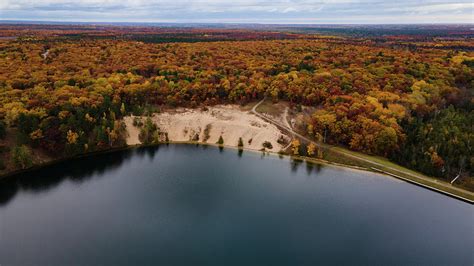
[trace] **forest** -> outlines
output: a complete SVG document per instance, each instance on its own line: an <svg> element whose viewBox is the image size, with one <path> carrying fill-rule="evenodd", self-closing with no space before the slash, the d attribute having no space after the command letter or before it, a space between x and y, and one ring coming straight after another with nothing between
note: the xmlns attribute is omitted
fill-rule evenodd
<svg viewBox="0 0 474 266"><path fill-rule="evenodd" d="M152 28L103 26L97 27L40 26L28 32L23 26L1 26L0 31L0 48L0 169L27 168L33 164L32 149L56 157L69 156L124 146L126 132L121 117L130 114L138 115L153 111L156 106L176 106L197 107L227 103L246 104L267 97L275 102L286 101L293 107L310 106L315 110L305 122L304 134L328 143L368 154L383 156L398 164L447 181L459 174L471 178L474 173L474 79L474 58L472 36L461 34L443 36L394 36L382 37L311 34L243 29L165 29L160 32Z"/></svg>

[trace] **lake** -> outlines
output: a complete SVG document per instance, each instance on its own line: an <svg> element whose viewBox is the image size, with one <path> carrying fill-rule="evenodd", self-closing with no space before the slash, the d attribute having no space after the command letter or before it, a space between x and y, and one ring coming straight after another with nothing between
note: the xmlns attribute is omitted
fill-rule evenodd
<svg viewBox="0 0 474 266"><path fill-rule="evenodd" d="M263 156L261 153L192 145L163 145L158 147L133 149L63 162L0 183L0 265L203 265L362 265L474 265L474 210L472 205L387 176L336 167L298 162L272 155Z"/></svg>

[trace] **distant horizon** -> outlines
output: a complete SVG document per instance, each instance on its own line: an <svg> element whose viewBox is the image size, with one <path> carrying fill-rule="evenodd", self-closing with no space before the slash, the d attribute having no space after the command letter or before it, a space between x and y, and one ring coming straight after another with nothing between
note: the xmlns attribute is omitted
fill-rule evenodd
<svg viewBox="0 0 474 266"><path fill-rule="evenodd" d="M156 0L12 0L0 0L0 19L5 20L54 21L70 22L151 23L215 23L238 24L372 24L470 24L474 23L474 3L470 0L399 0L395 2L390 0L235 0L231 1L219 0L176 0L170 1Z"/></svg>
<svg viewBox="0 0 474 266"><path fill-rule="evenodd" d="M46 24L50 23L55 24L71 24L75 23L82 24L153 24L166 24L209 25L218 25L220 24L227 25L280 25L285 26L290 25L296 25L300 26L304 25L311 26L329 26L334 25L341 26L348 25L346 26L355 25L371 25L375 26L380 25L394 26L399 25L403 26L416 25L474 25L474 22L430 22L408 23L294 23L262 22L189 22L158 21L100 21L78 20L46 20L14 19L0 19L0 24L28 23L35 24Z"/></svg>

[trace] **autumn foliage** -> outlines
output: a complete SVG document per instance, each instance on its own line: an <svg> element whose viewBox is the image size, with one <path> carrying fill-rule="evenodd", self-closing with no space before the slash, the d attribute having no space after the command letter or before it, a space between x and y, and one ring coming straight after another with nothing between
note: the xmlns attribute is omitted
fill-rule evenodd
<svg viewBox="0 0 474 266"><path fill-rule="evenodd" d="M314 111L305 122L304 132L327 143L342 145L354 150L387 157L411 167L434 175L443 176L462 170L472 173L474 160L471 146L474 141L472 125L474 54L467 50L438 49L431 41L416 49L410 49L403 45L396 47L347 38L316 38L288 35L286 40L270 40L222 41L187 43L151 43L125 39L55 38L46 33L41 38L6 40L0 42L0 118L10 127L18 128L23 136L23 142L51 152L80 153L124 144L124 129L119 120L125 113L141 114L150 106L162 105L195 107L220 103L247 103L267 96L275 101L286 100L294 105L313 106ZM460 148L455 151L445 145L447 141ZM445 121L457 126L440 129ZM311 147L310 154L317 154L315 147ZM403 41L386 39L391 44ZM216 34L210 30L204 34Z"/></svg>

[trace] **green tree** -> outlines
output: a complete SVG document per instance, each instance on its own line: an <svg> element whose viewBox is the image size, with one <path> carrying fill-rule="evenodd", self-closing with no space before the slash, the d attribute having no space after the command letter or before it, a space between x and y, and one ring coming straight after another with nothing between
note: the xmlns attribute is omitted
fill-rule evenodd
<svg viewBox="0 0 474 266"><path fill-rule="evenodd" d="M140 130L139 137L140 141L145 144L150 144L157 141L158 129L158 128L155 123L154 124L150 117L148 117L145 121L144 125L143 126Z"/></svg>
<svg viewBox="0 0 474 266"><path fill-rule="evenodd" d="M27 146L23 145L19 146L17 146L12 149L11 153L11 157L14 164L22 169L29 168L32 164L32 156L30 151Z"/></svg>
<svg viewBox="0 0 474 266"><path fill-rule="evenodd" d="M224 144L224 140L222 136L219 136L219 138L217 142L217 144L222 145Z"/></svg>
<svg viewBox="0 0 474 266"><path fill-rule="evenodd" d="M126 115L126 110L125 105L123 102L121 105L120 111L122 115Z"/></svg>
<svg viewBox="0 0 474 266"><path fill-rule="evenodd" d="M4 139L6 135L6 126L4 122L2 121L0 121L0 139Z"/></svg>
<svg viewBox="0 0 474 266"><path fill-rule="evenodd" d="M387 127L382 130L379 133L376 138L375 142L377 153L386 156L390 153L396 151L398 148L398 139L396 131L392 128L391 127Z"/></svg>
<svg viewBox="0 0 474 266"><path fill-rule="evenodd" d="M241 137L239 137L238 143L238 147L241 148L243 148L244 144L243 145L243 141Z"/></svg>

